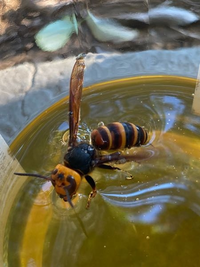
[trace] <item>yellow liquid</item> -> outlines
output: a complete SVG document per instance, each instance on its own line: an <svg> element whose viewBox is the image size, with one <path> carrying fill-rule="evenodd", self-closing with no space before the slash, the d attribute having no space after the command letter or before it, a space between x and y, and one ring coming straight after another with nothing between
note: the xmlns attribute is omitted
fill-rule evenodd
<svg viewBox="0 0 200 267"><path fill-rule="evenodd" d="M84 234L83 230L73 211L56 195L50 183L36 178L28 178L26 183L21 189L15 201L9 218L5 240L5 250L4 259L8 266L35 266L39 267L100 266L162 267L199 266L200 224L200 169L199 165L200 155L200 118L191 112L195 84L195 80L181 77L159 76L146 76L114 81L92 86L84 91L81 110L80 139L89 140L90 131L97 127L98 123L102 121L106 124L115 121L128 121L146 128L150 134L150 146L156 152L155 156L141 163L128 162L122 165L122 169L131 173L135 177L131 180L125 180L126 172L95 169L91 175L97 183L98 194L92 202L89 210L85 209L87 197L91 189L83 179L78 195L74 200L76 212L82 221L88 236ZM11 145L11 151L17 158L26 172L34 172L47 175L58 163L62 163L63 156L67 149L61 141L63 134L68 128L68 98L61 101L43 113L28 126ZM133 148L136 150L145 148Z"/></svg>

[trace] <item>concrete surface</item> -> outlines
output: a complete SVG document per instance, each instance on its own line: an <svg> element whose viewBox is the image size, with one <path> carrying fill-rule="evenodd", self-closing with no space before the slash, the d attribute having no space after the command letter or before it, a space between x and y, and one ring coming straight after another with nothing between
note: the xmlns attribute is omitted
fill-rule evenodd
<svg viewBox="0 0 200 267"><path fill-rule="evenodd" d="M69 90L69 81L72 68L76 58L68 58L68 59L36 64L27 63L0 71L0 133L7 143L11 143L18 134L35 116L60 99L68 94ZM89 53L86 58L86 69L85 73L84 86L86 86L103 81L147 74L167 74L194 77L197 77L200 60L200 48L181 49L173 51L147 51L134 53L116 54L93 54Z"/></svg>

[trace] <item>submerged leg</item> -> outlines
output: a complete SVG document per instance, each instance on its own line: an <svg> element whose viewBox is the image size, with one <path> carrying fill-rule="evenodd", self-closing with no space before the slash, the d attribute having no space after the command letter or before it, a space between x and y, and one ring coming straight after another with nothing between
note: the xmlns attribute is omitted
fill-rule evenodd
<svg viewBox="0 0 200 267"><path fill-rule="evenodd" d="M98 166L100 168L112 170L118 170L123 172L126 173L126 179L128 180L133 178L132 174L131 174L125 170L120 169L122 168L111 166L112 165L103 164Z"/></svg>
<svg viewBox="0 0 200 267"><path fill-rule="evenodd" d="M116 167L109 165L104 164L97 166L100 168L112 170L120 170L121 172L121 169L117 167Z"/></svg>

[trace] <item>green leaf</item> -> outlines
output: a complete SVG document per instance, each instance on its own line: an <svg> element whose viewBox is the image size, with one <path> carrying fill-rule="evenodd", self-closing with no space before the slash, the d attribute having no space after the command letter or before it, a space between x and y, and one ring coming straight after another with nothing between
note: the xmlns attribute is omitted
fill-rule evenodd
<svg viewBox="0 0 200 267"><path fill-rule="evenodd" d="M107 19L95 17L88 9L88 17L87 15L86 21L92 32L94 36L98 41L107 42L119 43L122 42L130 41L137 37L138 35L138 31L123 26L117 22L111 19Z"/></svg>
<svg viewBox="0 0 200 267"><path fill-rule="evenodd" d="M78 26L76 18L74 14L71 16L65 16L62 20L58 20L49 24L41 29L35 36L35 40L38 47L44 51L48 51L51 52L55 51L63 47L68 41L73 33L76 32L77 35L78 33Z"/></svg>

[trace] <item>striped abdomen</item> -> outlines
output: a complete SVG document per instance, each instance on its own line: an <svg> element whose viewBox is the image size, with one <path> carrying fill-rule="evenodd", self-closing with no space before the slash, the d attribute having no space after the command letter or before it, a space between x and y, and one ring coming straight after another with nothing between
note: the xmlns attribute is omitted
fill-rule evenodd
<svg viewBox="0 0 200 267"><path fill-rule="evenodd" d="M91 136L92 144L95 148L103 150L118 149L130 148L134 146L138 146L146 144L148 140L148 136L147 131L143 128L134 124L126 122L121 123L119 122L116 122L109 124L106 126L102 126L92 131Z"/></svg>

